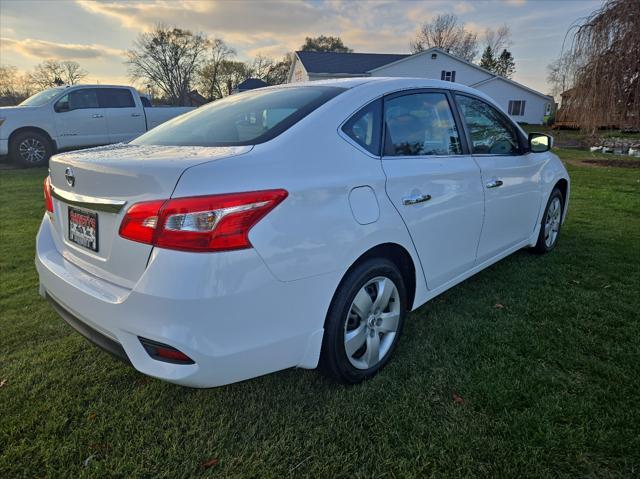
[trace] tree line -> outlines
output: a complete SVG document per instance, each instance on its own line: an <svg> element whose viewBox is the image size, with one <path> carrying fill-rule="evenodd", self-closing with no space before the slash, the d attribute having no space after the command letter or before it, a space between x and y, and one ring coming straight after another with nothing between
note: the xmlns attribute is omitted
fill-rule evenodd
<svg viewBox="0 0 640 479"><path fill-rule="evenodd" d="M260 54L248 61L238 60L236 50L222 39L180 28L158 25L149 32L141 33L126 54L125 62L130 79L160 102L177 105L187 104L194 89L207 100L211 101L230 94L236 85L249 78L258 78L270 85L285 83L294 58L293 51L276 60ZM422 24L410 46L413 54L435 46L471 62L475 61L481 46L483 50L479 63L485 69L510 78L515 71L515 63L510 50L510 30L505 24L496 30L488 29L480 36L466 28L455 14L437 15L433 20ZM54 86L65 84L73 85L87 77L88 72L76 62L50 59L37 65L31 73L21 74L14 67L6 66L0 68L0 96L19 100L37 91ZM307 37L298 50L307 51L353 52L339 37L322 35L317 37Z"/></svg>

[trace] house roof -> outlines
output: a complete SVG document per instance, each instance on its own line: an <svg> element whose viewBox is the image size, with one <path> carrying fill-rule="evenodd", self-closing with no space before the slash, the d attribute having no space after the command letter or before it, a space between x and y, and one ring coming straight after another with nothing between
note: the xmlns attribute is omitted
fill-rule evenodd
<svg viewBox="0 0 640 479"><path fill-rule="evenodd" d="M366 53L347 53L327 52L297 51L296 53L308 73L339 74L365 74L371 70L407 57L411 55L405 54L388 54Z"/></svg>
<svg viewBox="0 0 640 479"><path fill-rule="evenodd" d="M476 87L497 79L507 82L524 89L540 97L553 100L553 97L539 92L513 80L495 74L473 63L460 58L437 47L433 47L422 52L414 54L390 54L356 53L315 52L299 51L295 52L308 73L319 74L352 74L369 75L385 67L406 61L413 57L427 55L433 53L443 54L449 57L483 72L490 76L486 79L469 86Z"/></svg>
<svg viewBox="0 0 640 479"><path fill-rule="evenodd" d="M269 85L262 80L257 78L248 78L236 86L238 91L242 91L265 87Z"/></svg>

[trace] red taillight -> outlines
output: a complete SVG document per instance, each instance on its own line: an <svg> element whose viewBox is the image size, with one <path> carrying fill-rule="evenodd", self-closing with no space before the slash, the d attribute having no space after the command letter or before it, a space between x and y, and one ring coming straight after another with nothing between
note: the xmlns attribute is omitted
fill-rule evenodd
<svg viewBox="0 0 640 479"><path fill-rule="evenodd" d="M144 243L152 244L158 221L159 212L166 200L159 200L155 201L145 202L135 204L128 210L121 224L119 234L125 238Z"/></svg>
<svg viewBox="0 0 640 479"><path fill-rule="evenodd" d="M127 212L120 228L120 235L128 239L164 248L200 252L220 251L250 248L251 244L248 238L248 233L255 224L288 196L287 191L280 189L251 192L180 198L139 203L132 206Z"/></svg>
<svg viewBox="0 0 640 479"><path fill-rule="evenodd" d="M46 211L53 213L54 211L53 206L53 202L51 192L50 176L47 176L44 181L44 196Z"/></svg>

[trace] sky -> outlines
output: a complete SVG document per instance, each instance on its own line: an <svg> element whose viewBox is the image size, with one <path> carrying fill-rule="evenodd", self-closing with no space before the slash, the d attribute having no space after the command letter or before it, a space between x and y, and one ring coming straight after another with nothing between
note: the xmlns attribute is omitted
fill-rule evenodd
<svg viewBox="0 0 640 479"><path fill-rule="evenodd" d="M236 50L238 60L248 60L259 53L276 59L300 47L306 36L332 35L341 37L346 45L357 52L392 53L408 53L410 43L420 25L439 14L455 13L468 29L482 35L486 28L496 28L503 24L509 25L512 33L511 50L515 58L517 71L513 79L544 93L550 91L546 81L546 66L560 55L566 31L576 21L600 7L603 0L425 0L421 1L347 0L314 0L286 1L254 0L191 1L183 0L129 1L124 2L80 0L0 0L0 64L14 66L26 72L45 59L53 58L77 61L90 73L85 82L130 84L123 59L139 34L160 23L207 34L211 38L220 38Z"/></svg>

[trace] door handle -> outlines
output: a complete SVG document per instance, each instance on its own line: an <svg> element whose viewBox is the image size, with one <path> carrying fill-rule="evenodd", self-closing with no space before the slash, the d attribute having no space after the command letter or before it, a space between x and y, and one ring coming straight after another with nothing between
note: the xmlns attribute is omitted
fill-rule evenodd
<svg viewBox="0 0 640 479"><path fill-rule="evenodd" d="M92 115L92 118L103 118L103 115L99 114L96 114Z"/></svg>
<svg viewBox="0 0 640 479"><path fill-rule="evenodd" d="M408 197L403 198L402 200L402 204L406 206L420 203L428 201L432 198L431 195L425 194L427 195L415 195Z"/></svg>
<svg viewBox="0 0 640 479"><path fill-rule="evenodd" d="M499 187L503 185L503 181L501 180L493 180L486 184L487 189L488 188L494 188Z"/></svg>
<svg viewBox="0 0 640 479"><path fill-rule="evenodd" d="M138 113L133 113L132 112L131 117L139 117L142 115Z"/></svg>

